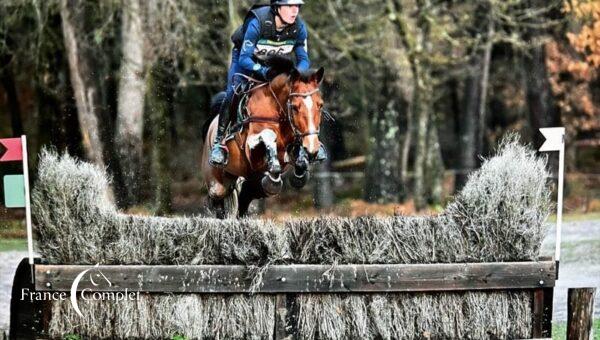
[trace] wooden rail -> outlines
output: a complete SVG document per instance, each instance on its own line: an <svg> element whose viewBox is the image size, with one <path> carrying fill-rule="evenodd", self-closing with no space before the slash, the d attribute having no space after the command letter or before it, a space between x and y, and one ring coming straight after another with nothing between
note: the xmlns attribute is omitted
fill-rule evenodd
<svg viewBox="0 0 600 340"><path fill-rule="evenodd" d="M340 265L276 265L268 267L262 274L262 284L257 287L252 286L256 271L245 266L227 265L142 266L132 265L125 266L113 265L90 266L84 265L35 265L35 288L39 291L70 291L77 276L86 271L75 287L78 292L87 289L93 291L123 291L193 293L359 293L392 292L421 292L549 288L554 287L556 275L555 263L551 261L537 262L483 263L443 264ZM102 284L102 280L107 280L111 283Z"/></svg>
<svg viewBox="0 0 600 340"><path fill-rule="evenodd" d="M255 293L276 294L275 339L288 339L294 337L295 316L297 312L296 296L303 293L365 293L388 292L438 292L445 291L504 290L529 291L532 295L532 338L551 338L552 300L557 268L554 261L546 259L536 262L440 264L390 265L285 265L271 266L263 273L263 283ZM20 299L22 289L42 291L69 291L76 277L81 276L75 290L91 289L89 291L140 291L154 294L173 293L247 293L251 291L253 278L256 272L244 266L199 265L189 266L105 266L53 265L41 264L38 258L33 268L35 283L32 283L31 272L27 259L23 259L16 271L11 303L11 338L44 338L47 333L48 322L51 314L49 301L25 300Z"/></svg>

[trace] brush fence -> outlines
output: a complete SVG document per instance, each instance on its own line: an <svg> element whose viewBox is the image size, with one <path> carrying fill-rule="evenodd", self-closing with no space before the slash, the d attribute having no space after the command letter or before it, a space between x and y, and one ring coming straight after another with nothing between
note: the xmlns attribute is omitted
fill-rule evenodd
<svg viewBox="0 0 600 340"><path fill-rule="evenodd" d="M123 291L159 294L275 294L276 298L274 339L295 338L294 319L298 307L293 305L297 294L313 293L328 294L411 293L420 292L424 293L468 291L530 291L533 297L532 302L533 338L551 337L552 300L557 271L555 262L547 257L540 261L532 262L430 264L352 265L270 265L262 274L262 282L258 288L252 283L255 273L248 266L232 265L103 265L99 266L79 265L53 265L36 263L32 272L25 258L19 266L13 288L11 331L15 335L39 338L46 334L51 315L45 302L20 301L21 290L26 287L39 292L70 292L73 282L80 273L87 269L98 268L113 284L95 286L85 274L77 286L77 290L90 292ZM34 284L31 283L31 271L34 275Z"/></svg>

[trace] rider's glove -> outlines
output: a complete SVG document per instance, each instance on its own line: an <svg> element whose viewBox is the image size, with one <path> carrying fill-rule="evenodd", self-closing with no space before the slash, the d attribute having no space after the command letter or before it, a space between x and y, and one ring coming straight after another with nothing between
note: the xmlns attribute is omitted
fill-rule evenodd
<svg viewBox="0 0 600 340"><path fill-rule="evenodd" d="M259 74L264 78L262 79L268 80L268 74L270 70L270 67L264 66L259 70Z"/></svg>

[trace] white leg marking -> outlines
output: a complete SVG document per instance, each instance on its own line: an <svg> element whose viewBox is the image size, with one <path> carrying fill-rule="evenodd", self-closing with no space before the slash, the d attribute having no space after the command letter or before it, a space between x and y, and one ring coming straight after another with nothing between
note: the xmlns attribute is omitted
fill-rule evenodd
<svg viewBox="0 0 600 340"><path fill-rule="evenodd" d="M273 130L269 129L264 129L258 134L251 135L247 139L247 144L250 149L254 149L258 144L262 143L268 148L270 147L276 149L276 138L277 138L276 134Z"/></svg>

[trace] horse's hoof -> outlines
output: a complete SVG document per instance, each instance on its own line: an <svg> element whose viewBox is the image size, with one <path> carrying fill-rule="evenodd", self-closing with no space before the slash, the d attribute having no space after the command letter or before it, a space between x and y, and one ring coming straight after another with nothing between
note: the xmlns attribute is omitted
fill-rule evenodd
<svg viewBox="0 0 600 340"><path fill-rule="evenodd" d="M303 173L307 171L309 165L309 161L306 157L302 157L297 160L294 165L295 170L299 170L296 172L300 173Z"/></svg>
<svg viewBox="0 0 600 340"><path fill-rule="evenodd" d="M328 153L322 143L317 153L311 157L311 161L315 163L321 163L328 159Z"/></svg>
<svg viewBox="0 0 600 340"><path fill-rule="evenodd" d="M294 169L292 174L289 176L288 180L290 184L293 188L300 189L304 187L308 181L310 176L309 175L309 171L304 171L299 174L295 173L297 169Z"/></svg>
<svg viewBox="0 0 600 340"><path fill-rule="evenodd" d="M272 178L270 174L266 174L261 180L261 185L265 193L269 196L276 195L280 193L282 188L283 182L281 179L281 175L276 178Z"/></svg>

